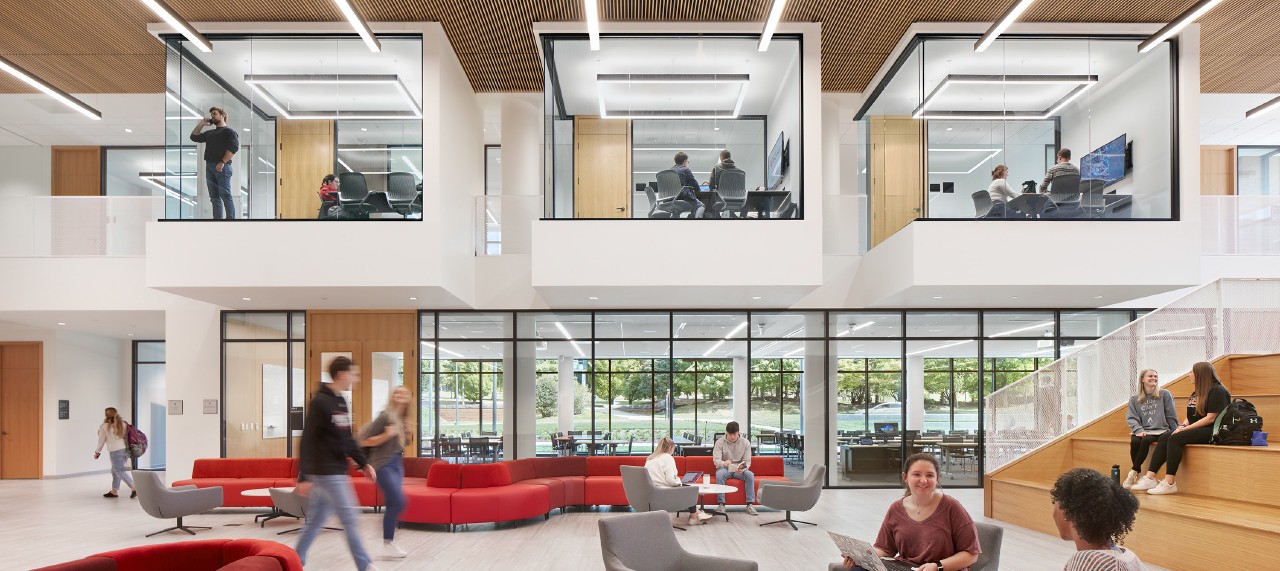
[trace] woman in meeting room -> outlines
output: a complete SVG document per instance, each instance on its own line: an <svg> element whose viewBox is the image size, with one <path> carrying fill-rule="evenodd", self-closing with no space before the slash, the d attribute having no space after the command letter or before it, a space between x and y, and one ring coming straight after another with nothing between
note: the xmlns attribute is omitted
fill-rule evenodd
<svg viewBox="0 0 1280 571"><path fill-rule="evenodd" d="M1230 404L1231 398L1229 392L1221 383L1212 364L1205 362L1198 362L1192 368L1195 390L1188 403L1187 412L1187 421L1160 436L1147 473L1129 489L1136 491L1145 491L1152 495L1172 494L1177 492L1175 477L1182 458L1184 445L1193 444L1209 444L1216 417ZM1157 473L1167 460L1166 477L1161 481L1156 480Z"/></svg>
<svg viewBox="0 0 1280 571"><path fill-rule="evenodd" d="M649 455L645 463L645 467L654 485L661 487L681 487L682 483L672 453L675 447L673 440L669 437L663 437L657 444L653 453ZM691 515L688 521L689 525L697 525L704 524L713 516L695 507L689 507Z"/></svg>
<svg viewBox="0 0 1280 571"><path fill-rule="evenodd" d="M361 446L372 447L367 459L376 471L376 484L383 494L386 502L383 526L383 556L387 558L404 558L407 554L394 543L394 535L399 519L407 504L402 488L404 478L403 451L410 442L410 435L414 433L409 425L410 407L413 397L409 389L402 385L393 390L386 407L376 419L361 429L359 441Z"/></svg>
<svg viewBox="0 0 1280 571"><path fill-rule="evenodd" d="M1008 203L1018 196L1009 186L1007 182L1009 171L1007 165L999 164L992 170L992 181L987 190L993 206L985 217L992 218L1012 217L1019 213L1015 210L1008 208Z"/></svg>
<svg viewBox="0 0 1280 571"><path fill-rule="evenodd" d="M322 185L318 192L322 203L319 210L318 219L329 219L336 218L340 209L338 197L338 182L334 174L328 174L322 180Z"/></svg>
<svg viewBox="0 0 1280 571"><path fill-rule="evenodd" d="M902 476L907 491L902 499L890 505L873 546L879 557L892 557L914 566L919 571L964 571L977 560L981 550L975 524L960 502L938 490L939 463L932 455L920 453L907 458ZM851 569L861 569L852 558L844 557L844 567Z"/></svg>
<svg viewBox="0 0 1280 571"><path fill-rule="evenodd" d="M1130 398L1126 416L1127 423L1131 431L1130 452L1132 468L1123 482L1123 487L1127 489L1137 483L1150 446L1158 440L1161 435L1178 427L1174 398L1168 390L1158 388L1158 373L1152 369L1145 369L1138 374L1138 394Z"/></svg>
<svg viewBox="0 0 1280 571"><path fill-rule="evenodd" d="M1063 571L1144 571L1146 567L1133 552L1117 545L1132 528L1139 505L1133 494L1099 472L1085 468L1077 468L1061 474L1050 493L1054 505L1053 518L1061 538L1075 543L1077 551L1066 563Z"/></svg>
<svg viewBox="0 0 1280 571"><path fill-rule="evenodd" d="M131 475L126 467L128 459L127 426L114 407L107 407L105 411L105 419L98 429L98 443L93 456L97 460L104 445L108 451L111 463L112 483L111 490L102 496L109 498L117 498L121 480L131 488L130 498L136 498L137 494Z"/></svg>

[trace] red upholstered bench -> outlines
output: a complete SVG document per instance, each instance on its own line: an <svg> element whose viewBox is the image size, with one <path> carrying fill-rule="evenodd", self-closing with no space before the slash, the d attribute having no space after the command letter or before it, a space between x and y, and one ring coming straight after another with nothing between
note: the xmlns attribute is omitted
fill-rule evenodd
<svg viewBox="0 0 1280 571"><path fill-rule="evenodd" d="M102 553L79 560L41 568L34 571L150 571L158 569L180 569L184 571L302 571L303 567L295 551L285 545L272 541L249 539L211 539L140 546Z"/></svg>
<svg viewBox="0 0 1280 571"><path fill-rule="evenodd" d="M298 471L298 460L294 458L205 458L196 460L193 465L192 478L171 483L172 486L193 485L202 488L219 486L223 487L223 507L269 507L273 504L269 496L248 497L240 494L245 490L276 487L289 487L295 485Z"/></svg>
<svg viewBox="0 0 1280 571"><path fill-rule="evenodd" d="M356 495L358 505L369 507L380 507L386 504L384 495L374 482L365 477L364 473L352 463L349 472ZM403 457L403 462L405 470L405 480L402 484L402 490L415 486L425 485L430 466L435 463L444 461L434 458Z"/></svg>
<svg viewBox="0 0 1280 571"><path fill-rule="evenodd" d="M783 458L779 456L752 456L750 470L754 475L755 484L757 493L762 482L771 481L791 481L785 477ZM711 476L714 483L716 471L712 457L703 456L692 456L684 458L685 465L680 472L691 471L701 471ZM725 484L735 486L738 490L725 496L726 505L740 505L745 504L745 482L738 479L729 479Z"/></svg>

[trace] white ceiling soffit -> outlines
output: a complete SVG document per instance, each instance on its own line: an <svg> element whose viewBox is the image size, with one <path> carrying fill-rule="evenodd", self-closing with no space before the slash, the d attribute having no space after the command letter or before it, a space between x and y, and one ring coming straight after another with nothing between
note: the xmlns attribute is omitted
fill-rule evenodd
<svg viewBox="0 0 1280 571"><path fill-rule="evenodd" d="M610 119L733 119L739 116L750 82L750 74L597 74L596 78L600 117ZM690 107L691 100L681 96L684 91L692 92L699 106Z"/></svg>
<svg viewBox="0 0 1280 571"><path fill-rule="evenodd" d="M306 74L245 74L242 80L286 119L421 119L422 109L397 75L357 74L310 75ZM385 104L400 97L399 109L393 111ZM302 102L296 106L287 102Z"/></svg>
<svg viewBox="0 0 1280 571"><path fill-rule="evenodd" d="M1280 145L1280 110L1245 118L1245 112L1274 98L1277 94L1200 94L1200 122L1201 144L1216 145Z"/></svg>
<svg viewBox="0 0 1280 571"><path fill-rule="evenodd" d="M1002 119L1007 120L1018 119L1043 120L1053 116L1069 103L1098 82L1098 75L990 75L948 74L911 114L917 119L984 120Z"/></svg>

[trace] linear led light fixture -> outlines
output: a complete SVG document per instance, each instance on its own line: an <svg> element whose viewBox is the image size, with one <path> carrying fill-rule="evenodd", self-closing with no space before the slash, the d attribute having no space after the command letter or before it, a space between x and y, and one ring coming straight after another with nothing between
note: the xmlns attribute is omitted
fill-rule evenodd
<svg viewBox="0 0 1280 571"><path fill-rule="evenodd" d="M463 359L464 355L451 350L446 349L442 347L438 349L441 353L445 353ZM432 349L436 348L436 345L429 342L423 341L422 345Z"/></svg>
<svg viewBox="0 0 1280 571"><path fill-rule="evenodd" d="M1202 0L1196 4L1141 43L1137 48L1139 53L1145 53L1151 50L1157 45L1177 34L1183 29L1221 2L1223 0Z"/></svg>
<svg viewBox="0 0 1280 571"><path fill-rule="evenodd" d="M165 177L188 178L196 178L196 175L173 175L161 172L140 172L138 175L140 179L147 182L165 192L167 196L177 199L190 206L196 206L196 202L193 199L189 198L167 184L163 182Z"/></svg>
<svg viewBox="0 0 1280 571"><path fill-rule="evenodd" d="M703 354L703 357L707 357L713 352L725 343L725 340L721 339L716 343L709 349Z"/></svg>
<svg viewBox="0 0 1280 571"><path fill-rule="evenodd" d="M414 174L419 178L423 178L423 174L410 159L406 156L401 156L400 159L410 170Z"/></svg>
<svg viewBox="0 0 1280 571"><path fill-rule="evenodd" d="M338 152L382 152L384 153L399 150L422 150L422 146L405 146L403 147L346 147L338 148Z"/></svg>
<svg viewBox="0 0 1280 571"><path fill-rule="evenodd" d="M261 156L256 156L256 159L261 162L268 167L274 169L276 168L275 165L268 161L264 158Z"/></svg>
<svg viewBox="0 0 1280 571"><path fill-rule="evenodd" d="M422 110L397 75L357 74L245 74L244 79L245 83L271 105L279 114L287 119L341 119L346 120L369 119L422 119ZM265 89L264 85L274 83L299 84L358 84L373 85L380 84L394 86L409 106L410 111L374 111L345 113L337 111L306 111L292 112Z"/></svg>
<svg viewBox="0 0 1280 571"><path fill-rule="evenodd" d="M1257 115L1260 115L1276 109L1280 108L1280 96L1273 99L1246 112L1245 117L1247 119Z"/></svg>
<svg viewBox="0 0 1280 571"><path fill-rule="evenodd" d="M337 158L337 162L349 172L355 172L354 170L340 158Z"/></svg>
<svg viewBox="0 0 1280 571"><path fill-rule="evenodd" d="M773 2L762 32L758 46L758 51L763 52L767 51L770 41L778 26L787 0L773 0Z"/></svg>
<svg viewBox="0 0 1280 571"><path fill-rule="evenodd" d="M179 105L182 110L191 115L185 116L165 117L166 120L195 119L203 119L202 115L190 105L181 99L171 90L166 90L166 97L178 105Z"/></svg>
<svg viewBox="0 0 1280 571"><path fill-rule="evenodd" d="M1098 75L966 75L949 74L943 80L921 103L912 113L914 119L987 120L1041 120L1048 119L1099 81ZM1004 111L1000 112L984 111L927 111L930 107L948 87L953 85L1077 85L1068 94L1044 111Z"/></svg>
<svg viewBox="0 0 1280 571"><path fill-rule="evenodd" d="M589 46L591 51L598 51L600 48L600 26L598 0L584 0L584 9L586 20L589 39Z"/></svg>
<svg viewBox="0 0 1280 571"><path fill-rule="evenodd" d="M177 30L188 40L203 52L208 53L212 51L212 47L209 41L188 22L171 9L163 0L140 0L144 4L171 27Z"/></svg>
<svg viewBox="0 0 1280 571"><path fill-rule="evenodd" d="M790 357L794 355L803 351L805 349L802 347L797 349L796 349L784 355L784 357Z"/></svg>
<svg viewBox="0 0 1280 571"><path fill-rule="evenodd" d="M381 51L380 43L364 19L359 13L351 2L351 0L334 0L336 5L370 50L376 53Z"/></svg>
<svg viewBox="0 0 1280 571"><path fill-rule="evenodd" d="M623 115L609 115L605 104L603 90L597 90L600 117L612 119L736 119L740 113L750 79L749 74L597 74L596 78L597 84L710 84L733 83L740 84L739 92L733 111L701 110L682 112L655 110L632 110Z"/></svg>
<svg viewBox="0 0 1280 571"><path fill-rule="evenodd" d="M0 55L0 69L29 85L93 120L101 120L102 113L91 107L67 93L48 83L5 58Z"/></svg>
<svg viewBox="0 0 1280 571"><path fill-rule="evenodd" d="M964 149L955 149L929 148L928 152L988 152L989 154L967 171L929 171L928 174L969 174L1000 153L1003 149L988 149L984 148Z"/></svg>
<svg viewBox="0 0 1280 571"><path fill-rule="evenodd" d="M717 147L634 147L632 151L720 151L725 149L726 147L721 146Z"/></svg>
<svg viewBox="0 0 1280 571"><path fill-rule="evenodd" d="M974 52L983 52L1015 21L1030 7L1034 0L1017 0L987 31L974 45Z"/></svg>
<svg viewBox="0 0 1280 571"><path fill-rule="evenodd" d="M930 348L929 348L908 353L904 356L913 356L935 351L960 345L972 342L972 340L964 340L960 341L952 342Z"/></svg>
<svg viewBox="0 0 1280 571"><path fill-rule="evenodd" d="M1020 332L1032 330L1047 326L1052 326L1055 322L1051 320L1012 330L990 335L991 338L1010 336Z"/></svg>

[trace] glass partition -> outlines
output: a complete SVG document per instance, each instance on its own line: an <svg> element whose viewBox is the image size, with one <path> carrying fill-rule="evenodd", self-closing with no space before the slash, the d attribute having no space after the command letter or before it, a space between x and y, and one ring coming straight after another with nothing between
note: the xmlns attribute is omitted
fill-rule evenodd
<svg viewBox="0 0 1280 571"><path fill-rule="evenodd" d="M305 335L301 325L306 316L304 312L224 312L222 321L223 355L222 365L223 383L223 452L225 457L288 457L297 455L305 404Z"/></svg>
<svg viewBox="0 0 1280 571"><path fill-rule="evenodd" d="M165 341L133 341L133 372L134 386L133 397L134 423L139 430L148 435L149 443L147 451L139 457L133 460L133 469L162 469L166 468L167 414L165 360Z"/></svg>
<svg viewBox="0 0 1280 571"><path fill-rule="evenodd" d="M1280 146L1270 145L1237 145L1236 169L1237 175L1236 194L1243 196L1271 196L1280 195Z"/></svg>

